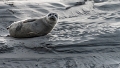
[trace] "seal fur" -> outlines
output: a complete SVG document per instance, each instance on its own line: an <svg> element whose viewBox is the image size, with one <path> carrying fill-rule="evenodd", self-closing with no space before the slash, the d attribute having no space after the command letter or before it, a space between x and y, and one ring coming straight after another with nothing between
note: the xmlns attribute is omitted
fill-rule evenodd
<svg viewBox="0 0 120 68"><path fill-rule="evenodd" d="M32 37L43 36L48 34L53 28L57 22L58 20L58 14L56 13L49 13L49 14L44 17L43 17L39 19L29 19L25 20L12 23L11 25L6 28L10 31L9 32L11 37L21 38Z"/></svg>

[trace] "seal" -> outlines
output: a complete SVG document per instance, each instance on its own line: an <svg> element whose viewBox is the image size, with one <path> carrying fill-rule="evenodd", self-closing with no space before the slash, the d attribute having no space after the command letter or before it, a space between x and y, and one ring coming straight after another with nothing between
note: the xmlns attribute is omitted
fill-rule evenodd
<svg viewBox="0 0 120 68"><path fill-rule="evenodd" d="M11 37L20 38L35 37L47 35L50 31L51 33L51 31L57 22L58 20L58 14L56 13L50 13L45 16L41 18L37 19L30 19L19 21L13 23L9 26L7 28L9 31L10 35L9 36Z"/></svg>

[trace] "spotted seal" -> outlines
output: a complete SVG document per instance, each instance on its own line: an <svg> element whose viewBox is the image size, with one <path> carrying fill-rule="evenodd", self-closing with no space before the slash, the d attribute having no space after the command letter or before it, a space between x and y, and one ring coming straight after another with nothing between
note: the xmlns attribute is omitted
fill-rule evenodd
<svg viewBox="0 0 120 68"><path fill-rule="evenodd" d="M47 35L53 28L57 22L58 20L58 14L56 13L50 13L45 16L41 18L37 19L30 19L19 21L13 23L9 26L7 28L9 31L10 35L8 36L19 38L34 37Z"/></svg>

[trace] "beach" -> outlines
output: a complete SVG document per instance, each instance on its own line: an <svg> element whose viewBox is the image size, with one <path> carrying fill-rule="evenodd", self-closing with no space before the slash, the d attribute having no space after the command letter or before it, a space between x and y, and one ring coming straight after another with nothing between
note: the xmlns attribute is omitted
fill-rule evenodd
<svg viewBox="0 0 120 68"><path fill-rule="evenodd" d="M35 0L4 0L5 1L0 1L0 52L0 68L119 68L120 66L120 8L119 10L120 5L120 1L118 0L90 0L86 1L82 0L56 0L54 1L50 0L42 1L44 0L39 1ZM11 23L22 20L34 18L40 18L47 15L47 14L51 12L56 12L59 16L59 20L55 27L53 29L48 35L39 37L29 38L18 38L8 37L9 33L7 29L7 28Z"/></svg>

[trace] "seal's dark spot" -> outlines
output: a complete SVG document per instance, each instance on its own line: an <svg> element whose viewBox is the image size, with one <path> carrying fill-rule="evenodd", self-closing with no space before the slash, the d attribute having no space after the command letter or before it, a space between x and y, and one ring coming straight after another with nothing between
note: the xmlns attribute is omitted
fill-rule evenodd
<svg viewBox="0 0 120 68"><path fill-rule="evenodd" d="M16 27L16 31L20 31L23 25L20 23L19 26Z"/></svg>
<svg viewBox="0 0 120 68"><path fill-rule="evenodd" d="M39 24L35 23L36 26Z"/></svg>

